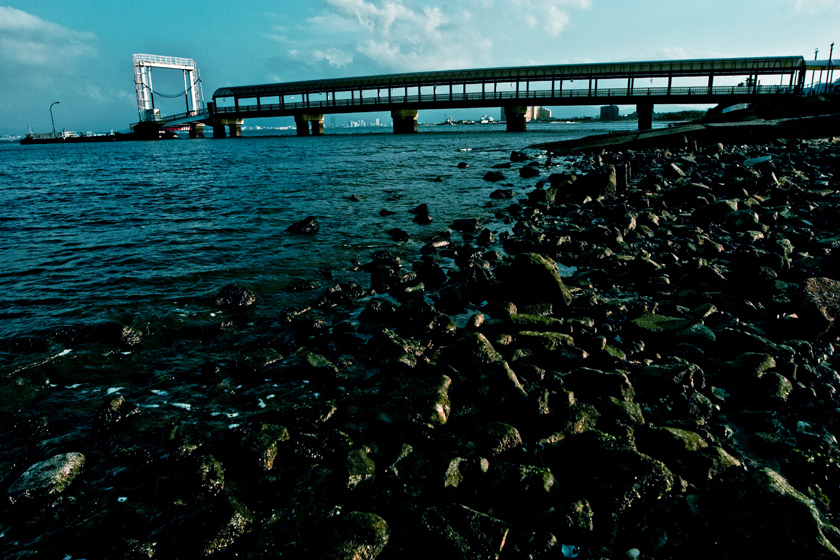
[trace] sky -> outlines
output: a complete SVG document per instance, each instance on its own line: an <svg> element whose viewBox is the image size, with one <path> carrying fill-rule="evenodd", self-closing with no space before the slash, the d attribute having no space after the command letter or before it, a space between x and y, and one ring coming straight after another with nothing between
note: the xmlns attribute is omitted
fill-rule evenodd
<svg viewBox="0 0 840 560"><path fill-rule="evenodd" d="M133 74L132 54L141 53L196 59L207 102L219 87L401 72L531 65L748 56L800 55L812 60L818 47L820 59L828 59L830 44L840 37L840 0L456 0L181 0L130 2L105 0L0 0L0 136L52 130L50 105L57 130L94 131L126 130L139 120ZM183 77L178 71L156 71L154 89L167 94L183 91ZM187 110L183 98L163 106L163 113L173 114ZM586 111L569 108L566 117Z"/></svg>

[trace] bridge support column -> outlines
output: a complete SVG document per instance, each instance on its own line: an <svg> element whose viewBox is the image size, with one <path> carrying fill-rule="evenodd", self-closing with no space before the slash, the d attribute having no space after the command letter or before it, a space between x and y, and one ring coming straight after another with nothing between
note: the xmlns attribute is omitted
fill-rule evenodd
<svg viewBox="0 0 840 560"><path fill-rule="evenodd" d="M306 136L310 134L310 122L311 124L311 134L316 136L323 135L324 131L324 118L323 114L304 114L300 115L295 115L296 130L298 136Z"/></svg>
<svg viewBox="0 0 840 560"><path fill-rule="evenodd" d="M646 103L642 104L638 104L636 109L638 121L638 131L644 131L651 130L652 128L653 109L654 107L652 103Z"/></svg>
<svg viewBox="0 0 840 560"><path fill-rule="evenodd" d="M241 137L241 122L237 122L228 125L229 135L233 138L237 138Z"/></svg>
<svg viewBox="0 0 840 560"><path fill-rule="evenodd" d="M213 130L213 138L226 138L226 125L222 124L215 124L212 126Z"/></svg>
<svg viewBox="0 0 840 560"><path fill-rule="evenodd" d="M506 106L504 109L506 124L506 130L509 132L526 132L526 119L527 107L523 106Z"/></svg>
<svg viewBox="0 0 840 560"><path fill-rule="evenodd" d="M204 123L193 123L189 125L189 138L204 138Z"/></svg>
<svg viewBox="0 0 840 560"><path fill-rule="evenodd" d="M416 133L418 130L417 122L418 110L393 110L391 113L393 124L394 134L405 134Z"/></svg>

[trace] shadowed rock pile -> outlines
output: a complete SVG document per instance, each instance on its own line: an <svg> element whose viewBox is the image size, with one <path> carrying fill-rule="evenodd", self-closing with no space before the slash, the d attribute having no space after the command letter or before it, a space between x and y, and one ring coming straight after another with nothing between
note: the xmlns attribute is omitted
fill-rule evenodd
<svg viewBox="0 0 840 560"><path fill-rule="evenodd" d="M3 387L2 477L8 494L0 531L7 558L51 557L120 558L278 558L391 559L404 558L525 559L576 558L840 558L840 532L834 523L840 496L840 407L836 319L840 313L840 144L831 141L781 142L761 146L681 145L674 149L601 153L581 175L529 165L538 185L496 217L512 231L485 231L477 220L457 223L459 235L438 236L411 263L383 250L360 267L370 275L370 289L351 282L333 285L312 305L285 311L247 340L227 339L260 299L233 285L222 290L216 304L231 309L230 321L168 335L201 341L209 349L233 343L238 357L225 362L208 356L203 367L170 380L171 387L188 384L217 408L235 412L185 416L182 410L138 408L128 392L104 397L99 410L56 411L38 393L38 382L71 383L77 378L48 364L9 376ZM51 341L35 336L8 342L22 352L36 352ZM144 335L112 326L114 347Z"/></svg>

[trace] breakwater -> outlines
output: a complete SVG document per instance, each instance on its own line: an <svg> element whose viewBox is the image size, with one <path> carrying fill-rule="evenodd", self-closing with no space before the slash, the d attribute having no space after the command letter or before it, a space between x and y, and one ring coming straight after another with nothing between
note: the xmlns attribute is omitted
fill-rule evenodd
<svg viewBox="0 0 840 560"><path fill-rule="evenodd" d="M433 227L411 251L369 246L345 277L317 285L294 283L290 305L275 306L242 282L195 290L176 307L198 312L154 327L116 319L74 328L46 329L5 339L4 352L13 357L3 385L3 460L9 503L4 506L3 536L11 551L78 557L323 557L416 558L435 554L463 558L622 557L636 552L658 558L712 555L720 558L785 554L818 557L837 555L832 508L838 471L834 320L840 288L833 278L838 144L798 140L751 146L697 145L677 137L670 148L582 155L566 160L539 152L496 150L478 164L453 151L446 165L483 189L469 216L454 215L438 228L433 200L406 200L397 221L382 224L387 236L416 238L415 228ZM304 244L313 228L284 232Z"/></svg>

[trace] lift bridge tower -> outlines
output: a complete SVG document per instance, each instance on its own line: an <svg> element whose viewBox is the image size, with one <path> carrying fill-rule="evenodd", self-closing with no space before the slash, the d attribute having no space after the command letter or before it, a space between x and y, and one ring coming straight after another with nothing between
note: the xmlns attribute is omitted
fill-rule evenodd
<svg viewBox="0 0 840 560"><path fill-rule="evenodd" d="M195 60L176 57L141 54L133 54L135 83L140 123L147 123L151 126L155 123L163 124L168 121L176 119L188 119L203 114L205 108L203 90L199 71ZM184 78L184 92L171 95L167 95L154 91L152 83L152 68L159 68L182 71ZM186 113L165 118L160 115L160 110L155 108L155 96L167 98L176 98L184 96L186 101Z"/></svg>

